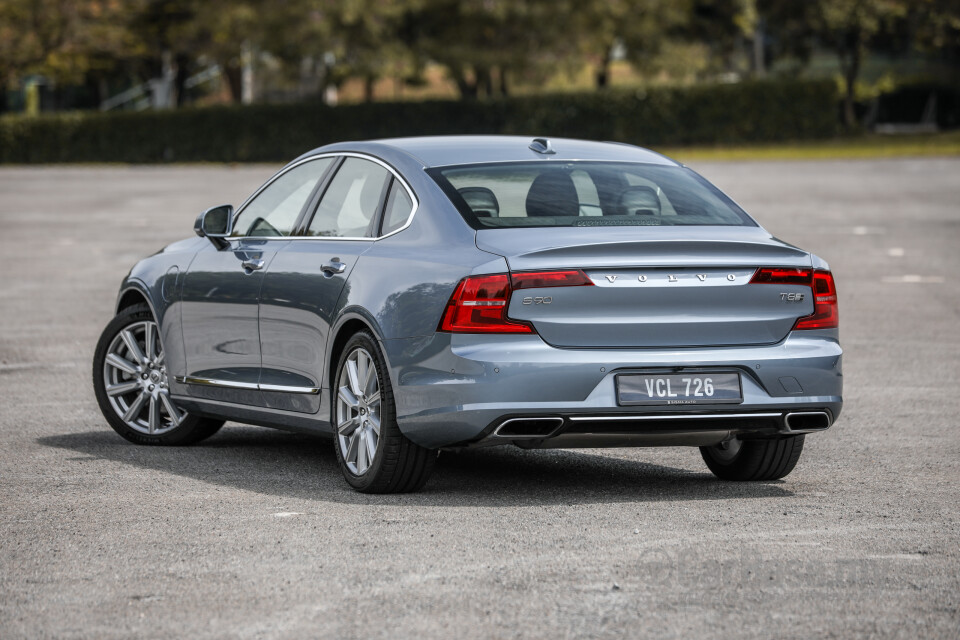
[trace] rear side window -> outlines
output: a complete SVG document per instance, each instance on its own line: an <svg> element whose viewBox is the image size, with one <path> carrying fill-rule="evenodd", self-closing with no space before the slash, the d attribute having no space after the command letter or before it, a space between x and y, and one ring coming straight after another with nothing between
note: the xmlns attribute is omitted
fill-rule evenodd
<svg viewBox="0 0 960 640"><path fill-rule="evenodd" d="M468 223L475 228L634 226L755 226L754 222L735 204L704 179L684 167L629 163L579 162L523 162L514 163L469 165L435 168L428 171L458 208Z"/></svg>
<svg viewBox="0 0 960 640"><path fill-rule="evenodd" d="M380 205L385 187L390 174L385 168L373 162L359 158L347 157L331 181L322 198L306 234L312 236L360 238L372 236L371 229Z"/></svg>
<svg viewBox="0 0 960 640"><path fill-rule="evenodd" d="M403 227L409 218L413 208L413 203L406 191L396 179L392 184L386 205L381 235L386 235L395 231Z"/></svg>

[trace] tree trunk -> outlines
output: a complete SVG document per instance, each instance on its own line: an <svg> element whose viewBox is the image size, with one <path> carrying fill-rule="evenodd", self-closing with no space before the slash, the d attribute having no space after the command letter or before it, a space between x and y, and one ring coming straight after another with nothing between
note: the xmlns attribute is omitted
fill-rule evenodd
<svg viewBox="0 0 960 640"><path fill-rule="evenodd" d="M753 62L753 68L754 76L758 78L762 78L766 75L765 62L765 35L761 21L758 20L757 25L754 31L752 44Z"/></svg>
<svg viewBox="0 0 960 640"><path fill-rule="evenodd" d="M472 100L477 98L477 85L476 81L470 82L464 73L462 68L458 67L453 67L450 71L460 93L462 100Z"/></svg>
<svg viewBox="0 0 960 640"><path fill-rule="evenodd" d="M185 85L189 75L189 68L190 57L182 53L178 53L175 57L176 73L174 81L175 99L175 106L179 108L185 105L186 99L186 89Z"/></svg>
<svg viewBox="0 0 960 640"><path fill-rule="evenodd" d="M507 71L506 67L501 65L499 69L499 92L502 97L509 97L509 92L507 75Z"/></svg>
<svg viewBox="0 0 960 640"><path fill-rule="evenodd" d="M236 61L227 63L221 63L221 68L225 77L226 77L232 102L238 104L242 101L243 91L242 68Z"/></svg>
<svg viewBox="0 0 960 640"><path fill-rule="evenodd" d="M858 125L855 107L856 83L858 78L862 60L861 33L858 31L848 35L845 46L841 46L839 53L841 69L843 73L845 84L845 91L843 105L844 126L848 129L853 129Z"/></svg>
<svg viewBox="0 0 960 640"><path fill-rule="evenodd" d="M475 67L475 71L477 90L478 96L481 92L488 97L492 97L493 93L493 82L490 68L486 67Z"/></svg>
<svg viewBox="0 0 960 640"><path fill-rule="evenodd" d="M372 75L369 74L364 77L364 98L365 102L370 103L374 102L374 94L375 82L376 78Z"/></svg>
<svg viewBox="0 0 960 640"><path fill-rule="evenodd" d="M0 113L7 112L9 107L7 97L7 79L5 75L0 74Z"/></svg>
<svg viewBox="0 0 960 640"><path fill-rule="evenodd" d="M611 55L613 46L611 45L606 47L599 66L596 72L596 85L597 89L603 89L609 86L610 78L610 67L612 59Z"/></svg>

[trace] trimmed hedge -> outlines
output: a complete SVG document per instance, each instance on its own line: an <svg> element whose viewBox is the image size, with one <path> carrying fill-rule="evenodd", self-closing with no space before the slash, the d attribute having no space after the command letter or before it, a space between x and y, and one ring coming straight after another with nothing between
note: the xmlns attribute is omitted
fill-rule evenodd
<svg viewBox="0 0 960 640"><path fill-rule="evenodd" d="M286 161L310 149L336 141L419 135L504 133L620 141L644 146L737 143L825 138L837 133L835 84L830 81L769 81L732 84L542 95L473 102L441 101L360 104L332 107L320 104L233 106L133 113L78 113L0 118L0 163L99 162L153 163L175 161Z"/></svg>

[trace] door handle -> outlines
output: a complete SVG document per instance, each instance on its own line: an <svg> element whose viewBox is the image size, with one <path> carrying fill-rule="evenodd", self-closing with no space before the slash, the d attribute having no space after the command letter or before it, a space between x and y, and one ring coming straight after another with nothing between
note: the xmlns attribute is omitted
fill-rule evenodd
<svg viewBox="0 0 960 640"><path fill-rule="evenodd" d="M250 258L242 262L242 266L245 271L250 272L262 269L265 264L264 260L257 258Z"/></svg>
<svg viewBox="0 0 960 640"><path fill-rule="evenodd" d="M345 270L347 266L346 263L340 262L338 258L334 258L329 262L321 266L323 272L329 275L342 274Z"/></svg>

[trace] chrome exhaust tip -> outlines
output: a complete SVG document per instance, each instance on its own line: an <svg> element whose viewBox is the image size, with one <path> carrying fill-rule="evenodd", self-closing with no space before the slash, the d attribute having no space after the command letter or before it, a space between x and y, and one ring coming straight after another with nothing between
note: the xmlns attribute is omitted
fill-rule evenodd
<svg viewBox="0 0 960 640"><path fill-rule="evenodd" d="M831 419L829 414L824 411L808 411L804 412L794 412L788 413L784 416L782 433L796 434L808 433L826 430L831 426Z"/></svg>
<svg viewBox="0 0 960 640"><path fill-rule="evenodd" d="M563 417L555 416L553 417L515 418L506 420L497 427L493 434L496 437L513 439L524 438L545 438L552 437L562 428L564 421Z"/></svg>

